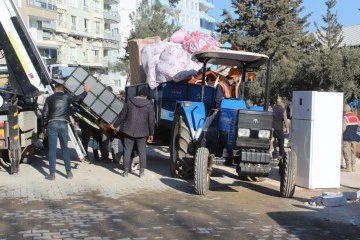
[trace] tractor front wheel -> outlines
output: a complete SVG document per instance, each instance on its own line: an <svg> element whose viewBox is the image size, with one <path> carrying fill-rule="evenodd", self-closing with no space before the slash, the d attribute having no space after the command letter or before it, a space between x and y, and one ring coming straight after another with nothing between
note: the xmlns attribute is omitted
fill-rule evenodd
<svg viewBox="0 0 360 240"><path fill-rule="evenodd" d="M196 153L195 156L195 163L194 172L195 170L194 176L195 190L196 194L200 195L204 195L208 192L210 184L210 172L211 172L209 164L209 153L208 149L204 147L199 147L201 148L198 148Z"/></svg>
<svg viewBox="0 0 360 240"><path fill-rule="evenodd" d="M297 169L297 158L295 152L289 151L284 156L280 164L279 168L280 178L281 176L280 185L280 193L282 197L287 198L292 198L294 194L295 190L296 181Z"/></svg>

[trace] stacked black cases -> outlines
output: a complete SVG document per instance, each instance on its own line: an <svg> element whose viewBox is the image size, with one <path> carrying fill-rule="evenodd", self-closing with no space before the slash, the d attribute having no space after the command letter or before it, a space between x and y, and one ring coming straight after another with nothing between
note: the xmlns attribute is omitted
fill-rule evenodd
<svg viewBox="0 0 360 240"><path fill-rule="evenodd" d="M88 85L92 88L84 100L83 103L92 113L105 122L109 124L113 123L123 108L124 104L121 100L116 97L114 93L109 90L100 82L96 78L89 74L86 70L81 67L77 67L74 71L65 82L65 88L71 93L75 95L81 94L84 90L84 85Z"/></svg>

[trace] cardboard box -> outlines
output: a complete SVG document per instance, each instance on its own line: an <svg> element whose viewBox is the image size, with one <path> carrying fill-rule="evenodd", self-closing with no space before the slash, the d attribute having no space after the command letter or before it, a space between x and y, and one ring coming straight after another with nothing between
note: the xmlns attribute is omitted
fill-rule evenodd
<svg viewBox="0 0 360 240"><path fill-rule="evenodd" d="M141 59L141 50L147 45L162 41L160 37L156 36L157 37L151 37L143 39L138 39L130 40L128 46L129 44L129 49L130 71L130 85L140 84L146 82L146 75L143 69Z"/></svg>

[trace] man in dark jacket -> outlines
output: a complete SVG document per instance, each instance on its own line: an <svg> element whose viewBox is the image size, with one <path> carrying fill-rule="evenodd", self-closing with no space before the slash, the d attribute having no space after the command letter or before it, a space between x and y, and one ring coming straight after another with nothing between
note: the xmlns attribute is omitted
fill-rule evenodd
<svg viewBox="0 0 360 240"><path fill-rule="evenodd" d="M285 126L286 131L285 133L288 134L289 132L289 125L284 103L281 97L277 97L276 104L273 108L273 120L272 124L274 140L275 141L277 142L279 149L279 153L277 152L276 145L274 145L274 147L273 158L277 158L279 156L283 157L285 153L284 147L284 124Z"/></svg>
<svg viewBox="0 0 360 240"><path fill-rule="evenodd" d="M85 91L77 97L73 98L68 94L64 91L63 80L53 80L57 83L54 90L54 94L48 97L45 102L43 113L43 122L48 132L48 142L49 148L48 152L49 162L49 169L50 173L47 179L50 180L55 180L56 160L57 138L59 138L62 153L62 157L64 161L67 174L67 178L70 179L73 177L71 170L70 158L67 145L69 140L68 129L68 125L70 122L69 116L70 114L70 105L73 101L77 102L81 102L86 97L87 93L90 89L89 85L84 87Z"/></svg>
<svg viewBox="0 0 360 240"><path fill-rule="evenodd" d="M140 159L140 173L139 177L144 177L144 171L146 167L146 139L148 136L148 142L152 142L153 140L155 121L155 114L153 105L151 100L147 99L149 92L147 87L144 87L139 90L138 96L130 99L125 105L118 118L110 128L116 129L123 122L123 126L122 130L125 135L124 138L124 171L122 175L127 178L129 172L131 155L133 148L135 142L136 144Z"/></svg>

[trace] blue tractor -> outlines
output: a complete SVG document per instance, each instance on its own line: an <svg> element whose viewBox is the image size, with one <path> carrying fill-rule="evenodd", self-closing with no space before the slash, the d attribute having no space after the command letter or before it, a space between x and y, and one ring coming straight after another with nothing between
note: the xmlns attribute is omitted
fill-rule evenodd
<svg viewBox="0 0 360 240"><path fill-rule="evenodd" d="M157 131L157 139L170 137L170 152L171 164L170 169L173 177L182 178L194 178L195 193L201 195L206 194L209 189L211 172L214 164L220 163L226 160L234 166L240 178L255 181L260 181L269 175L272 166L270 158L270 147L272 135L272 112L268 111L269 105L269 93L271 78L271 60L265 55L241 51L221 50L201 51L193 53L192 60L203 63L202 85L194 85L172 82L163 83L150 92L150 97L154 100L158 124ZM223 99L219 107L215 107L215 87L205 85L205 73L209 65L234 66L242 70L242 79L245 79L247 73L263 66L267 66L267 71L262 82L265 88L265 99L264 106L247 106L244 99ZM290 151L279 161L279 173L281 177L280 193L282 197L292 197L295 191L296 169L296 155ZM138 85L127 88L127 97L135 95L140 86Z"/></svg>

